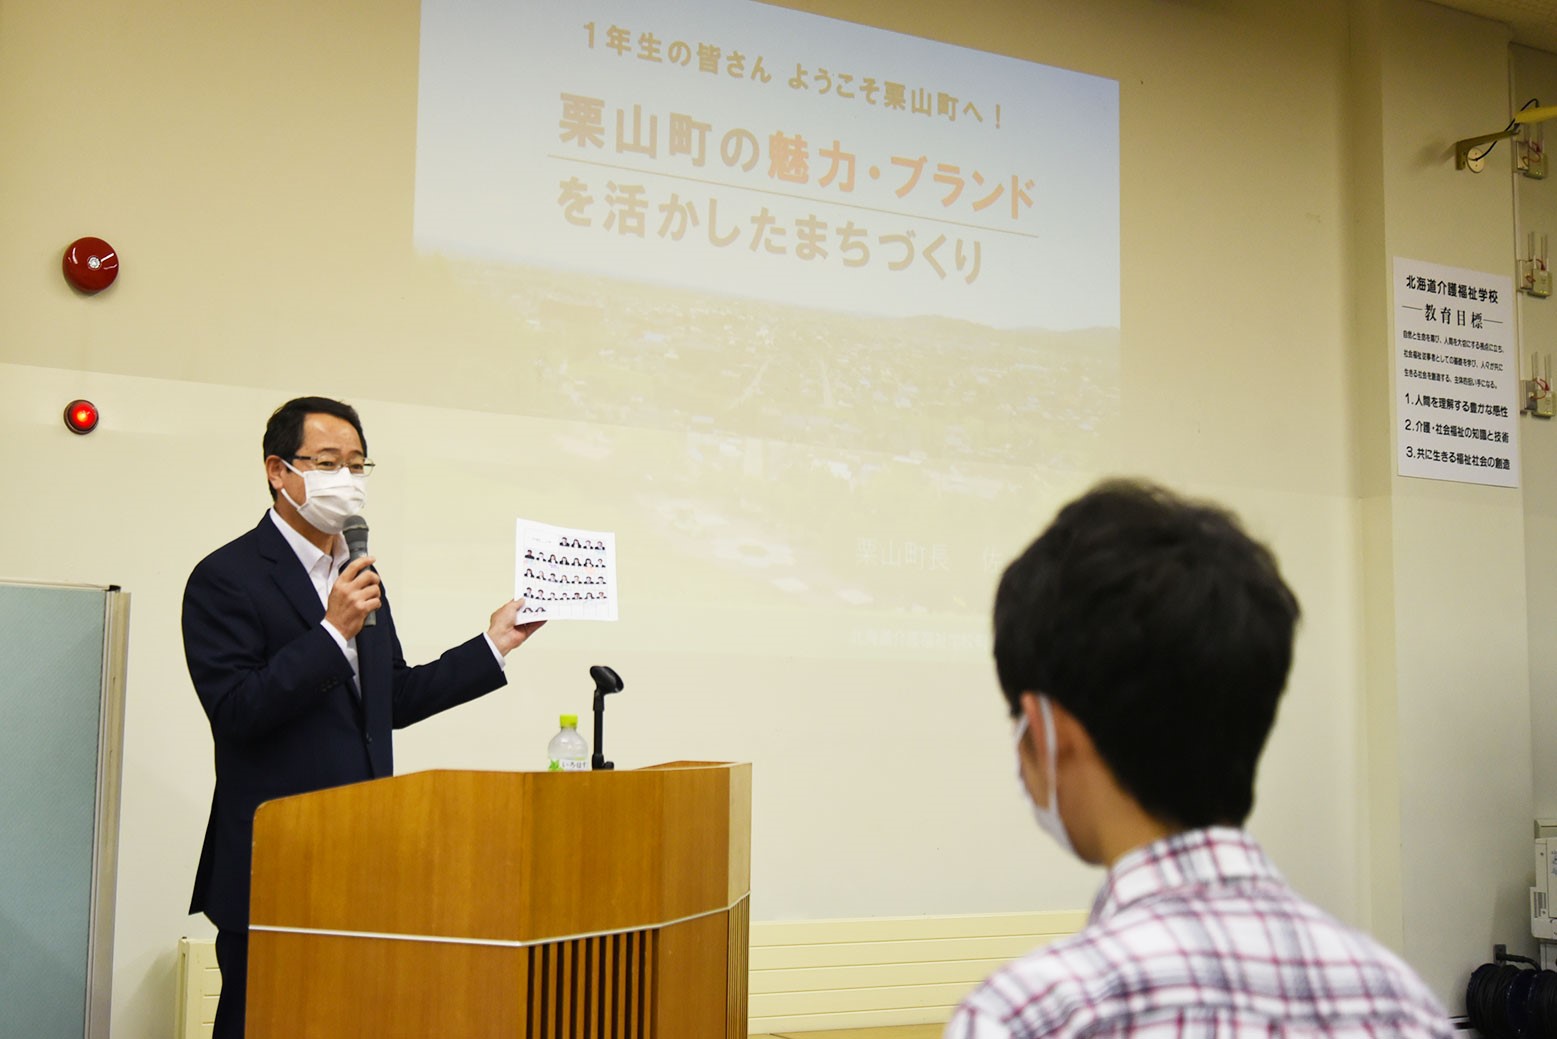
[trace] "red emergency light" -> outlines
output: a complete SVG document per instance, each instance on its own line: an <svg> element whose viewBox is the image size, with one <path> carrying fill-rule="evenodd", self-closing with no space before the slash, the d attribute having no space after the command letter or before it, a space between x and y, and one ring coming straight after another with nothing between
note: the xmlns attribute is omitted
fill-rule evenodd
<svg viewBox="0 0 1557 1039"><path fill-rule="evenodd" d="M84 399L79 399L69 402L64 411L64 420L68 429L75 434L82 435L90 433L97 427L100 417L98 409L93 403Z"/></svg>

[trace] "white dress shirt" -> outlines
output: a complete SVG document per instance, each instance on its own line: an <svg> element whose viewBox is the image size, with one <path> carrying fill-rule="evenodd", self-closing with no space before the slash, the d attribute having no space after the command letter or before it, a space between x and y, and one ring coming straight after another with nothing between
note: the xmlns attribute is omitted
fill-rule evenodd
<svg viewBox="0 0 1557 1039"><path fill-rule="evenodd" d="M270 517L305 569L322 605L327 608L329 595L341 569L349 559L349 553L343 539L338 536L332 536L332 553L326 554L281 518L273 507L269 512ZM337 643L351 668L353 677L353 690L360 695L360 681L359 660L355 637L348 639L326 618L322 622L325 629Z"/></svg>
<svg viewBox="0 0 1557 1039"><path fill-rule="evenodd" d="M322 605L327 608L329 594L342 569L349 560L349 552L342 537L332 536L332 552L327 555L291 526L272 508L268 514L307 572ZM360 677L358 651L355 637L348 639L326 618L321 624L337 643L351 668L353 676L353 691L360 695ZM506 669L506 660L496 647L489 634L484 632L483 637L501 669Z"/></svg>

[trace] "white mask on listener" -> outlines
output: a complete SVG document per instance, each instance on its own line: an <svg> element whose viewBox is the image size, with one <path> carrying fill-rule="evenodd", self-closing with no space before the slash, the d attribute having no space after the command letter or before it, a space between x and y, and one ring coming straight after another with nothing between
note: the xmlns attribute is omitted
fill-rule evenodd
<svg viewBox="0 0 1557 1039"><path fill-rule="evenodd" d="M1028 721L1025 712L1017 729L1014 743L1017 751L1017 780L1024 797L1029 803L1036 822L1061 848L1072 855L1076 853L1058 809L1056 758L1056 737L1051 707L1047 697L1039 693L1038 698L1044 724L1045 764L1048 805L1039 805L1032 795L1023 776L1020 754L1021 742L1028 729Z"/></svg>

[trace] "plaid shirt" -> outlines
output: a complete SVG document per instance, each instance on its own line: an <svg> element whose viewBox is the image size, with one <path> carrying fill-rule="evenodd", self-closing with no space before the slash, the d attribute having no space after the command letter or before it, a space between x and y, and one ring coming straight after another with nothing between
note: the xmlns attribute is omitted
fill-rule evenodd
<svg viewBox="0 0 1557 1039"><path fill-rule="evenodd" d="M965 999L946 1028L944 1039L1410 1039L1449 1039L1454 1033L1446 1013L1412 971L1375 941L1338 923L1294 894L1253 839L1239 829L1217 828L1185 832L1131 851L1112 866L1083 930L1002 967Z"/></svg>

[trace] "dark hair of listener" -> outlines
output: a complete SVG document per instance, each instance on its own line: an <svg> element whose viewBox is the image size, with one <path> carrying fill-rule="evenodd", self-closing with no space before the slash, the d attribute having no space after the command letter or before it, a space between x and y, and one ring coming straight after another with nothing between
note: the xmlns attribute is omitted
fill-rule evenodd
<svg viewBox="0 0 1557 1039"><path fill-rule="evenodd" d="M998 588L994 612L994 647L998 677L1014 718L1023 692L1044 693L1081 723L1116 779L1144 810L1164 823L1188 828L1242 824L1252 808L1255 774L1288 674L1299 607L1268 549L1246 536L1234 515L1214 506L1185 501L1154 485L1111 480L1066 506L1042 535L1006 569Z"/></svg>
<svg viewBox="0 0 1557 1039"><path fill-rule="evenodd" d="M290 462L300 449L303 441L303 427L307 415L318 413L330 415L348 422L357 432L365 456L367 452L367 443L360 418L352 406L333 399L320 397L303 397L291 400L280 406L272 415L267 423L263 441L263 457L276 456ZM275 500L278 492L270 487L271 498Z"/></svg>

